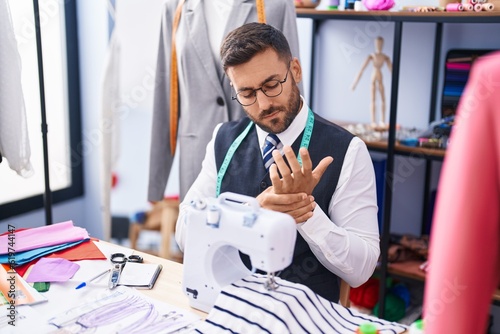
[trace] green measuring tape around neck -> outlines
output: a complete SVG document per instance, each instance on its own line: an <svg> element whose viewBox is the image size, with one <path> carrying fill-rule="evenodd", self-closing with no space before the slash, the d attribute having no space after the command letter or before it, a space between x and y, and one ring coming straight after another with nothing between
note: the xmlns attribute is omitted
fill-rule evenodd
<svg viewBox="0 0 500 334"><path fill-rule="evenodd" d="M225 156L224 160L221 167L218 172L217 176L216 193L217 198L220 194L222 181L228 168L233 156L237 149L248 134L254 124L251 120L250 122L242 133L234 140ZM312 134L313 129L314 125L314 116L313 112L309 108L307 121L303 136L301 142L300 147L308 148ZM302 162L299 152L297 158L301 166Z"/></svg>

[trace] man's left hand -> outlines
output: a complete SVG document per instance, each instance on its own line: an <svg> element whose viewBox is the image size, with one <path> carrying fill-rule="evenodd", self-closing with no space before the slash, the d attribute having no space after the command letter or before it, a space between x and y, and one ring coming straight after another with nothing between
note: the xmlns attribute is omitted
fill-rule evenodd
<svg viewBox="0 0 500 334"><path fill-rule="evenodd" d="M305 147L300 148L299 152L302 162L302 167L290 146L285 146L283 150L288 162L289 166L286 163L284 159L277 150L272 152L275 163L270 168L270 177L276 194L286 194L299 193L303 192L310 195L320 180L329 165L333 162L333 158L329 156L322 159L316 168L312 170L312 162L308 151ZM281 173L281 179L279 175Z"/></svg>

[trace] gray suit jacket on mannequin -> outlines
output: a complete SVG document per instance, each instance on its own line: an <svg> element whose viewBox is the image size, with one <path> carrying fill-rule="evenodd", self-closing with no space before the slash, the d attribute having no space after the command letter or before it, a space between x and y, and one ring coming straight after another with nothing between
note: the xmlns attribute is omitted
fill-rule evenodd
<svg viewBox="0 0 500 334"><path fill-rule="evenodd" d="M179 118L177 139L178 147L175 154L179 154L180 192L181 201L200 171L206 146L211 138L215 126L222 122L236 120L244 116L244 111L237 102L230 99L232 93L229 81L224 73L219 58L215 59L211 50L202 0L186 0L182 10L181 18L176 35L179 73ZM162 200L173 163L174 157L170 151L170 115L169 106L171 41L173 18L179 0L168 0L163 8L155 84L150 161L148 200L155 201ZM299 51L295 6L292 0L266 0L265 5L266 22L281 30L288 39L293 56L299 58ZM234 0L234 5L226 26L224 35L245 23L258 21L255 0Z"/></svg>

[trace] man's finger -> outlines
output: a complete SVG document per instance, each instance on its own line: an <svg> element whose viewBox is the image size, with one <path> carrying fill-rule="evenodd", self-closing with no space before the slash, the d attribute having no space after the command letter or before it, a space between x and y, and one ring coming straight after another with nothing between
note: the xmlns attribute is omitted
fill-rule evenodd
<svg viewBox="0 0 500 334"><path fill-rule="evenodd" d="M300 203L308 200L308 195L304 193L297 193L295 194L268 194L266 200L267 207L272 206L276 207L277 206L283 206L294 207L294 205L298 205L296 207L304 206L307 202Z"/></svg>
<svg viewBox="0 0 500 334"><path fill-rule="evenodd" d="M288 163L293 174L294 179L301 176L302 172L301 171L301 166L298 161L293 150L290 146L285 146L283 150L287 159Z"/></svg>
<svg viewBox="0 0 500 334"><path fill-rule="evenodd" d="M274 159L282 178L283 178L285 182L290 182L292 177L291 178L291 173L290 169L286 163L280 152L278 150L274 150L272 153Z"/></svg>
<svg viewBox="0 0 500 334"><path fill-rule="evenodd" d="M299 151L300 156L302 161L302 171L304 175L305 175L312 172L312 161L311 161L309 153L307 149L303 147L301 147Z"/></svg>
<svg viewBox="0 0 500 334"><path fill-rule="evenodd" d="M282 193L282 184L278 171L276 164L272 164L269 169L270 178L275 191L275 193Z"/></svg>
<svg viewBox="0 0 500 334"><path fill-rule="evenodd" d="M296 216L301 216L310 211L314 210L316 204L312 198L313 197L308 197L307 199L302 202L298 203L294 203L294 204L289 206L287 211L284 211L287 213L295 217Z"/></svg>
<svg viewBox="0 0 500 334"><path fill-rule="evenodd" d="M324 158L323 158L318 165L314 170L313 173L316 179L319 180L322 176L328 167L333 161L333 158L329 156Z"/></svg>
<svg viewBox="0 0 500 334"><path fill-rule="evenodd" d="M311 205L306 208L302 208L299 210L294 210L296 211L287 213L293 217L296 223L303 223L305 222L312 217L314 213L313 211L317 204L314 201Z"/></svg>

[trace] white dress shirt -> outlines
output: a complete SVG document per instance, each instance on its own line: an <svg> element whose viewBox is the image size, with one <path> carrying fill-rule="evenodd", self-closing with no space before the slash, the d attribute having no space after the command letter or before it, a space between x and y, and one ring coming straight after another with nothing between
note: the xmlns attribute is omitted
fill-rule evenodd
<svg viewBox="0 0 500 334"><path fill-rule="evenodd" d="M345 156L338 183L326 213L317 205L314 211L313 217L304 223L297 224L297 230L309 245L312 251L321 263L332 272L344 280L352 287L356 287L367 281L373 273L380 253L377 217L377 201L374 169L370 155L364 142L355 136L351 141ZM215 128L211 141L208 143L201 171L180 205L180 211L176 226L175 238L181 250L185 248L185 213L192 199L215 197L217 172L214 147L214 143L221 124ZM291 146L304 129L307 121L308 107L302 97L303 106L299 113L288 129L278 135L281 142L285 145ZM268 133L256 126L261 149Z"/></svg>

